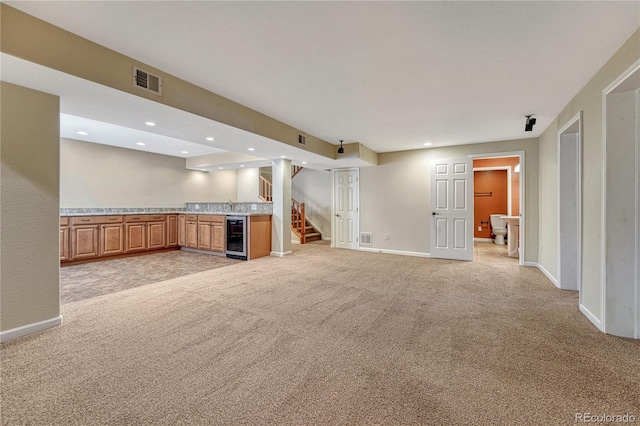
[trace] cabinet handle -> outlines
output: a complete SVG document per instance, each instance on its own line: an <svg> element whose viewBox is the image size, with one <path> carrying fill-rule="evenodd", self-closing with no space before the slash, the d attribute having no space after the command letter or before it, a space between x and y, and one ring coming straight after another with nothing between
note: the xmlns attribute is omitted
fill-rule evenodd
<svg viewBox="0 0 640 426"><path fill-rule="evenodd" d="M81 219L81 222L88 222L91 220L89 219Z"/></svg>
<svg viewBox="0 0 640 426"><path fill-rule="evenodd" d="M114 221L119 220L116 218L110 218L107 220Z"/></svg>
<svg viewBox="0 0 640 426"><path fill-rule="evenodd" d="M134 217L131 219L138 220L141 218L139 217Z"/></svg>

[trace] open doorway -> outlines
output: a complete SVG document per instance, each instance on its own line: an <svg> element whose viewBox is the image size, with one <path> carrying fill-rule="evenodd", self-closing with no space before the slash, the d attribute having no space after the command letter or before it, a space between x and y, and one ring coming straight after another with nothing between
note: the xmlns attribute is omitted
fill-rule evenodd
<svg viewBox="0 0 640 426"><path fill-rule="evenodd" d="M495 258L499 252L505 260L517 261L519 265L524 265L524 217L522 213L524 209L524 152L514 152L512 153L501 153L473 156L474 186L473 208L474 212L474 245L476 249L474 258L486 253L491 253ZM504 236L505 244L500 244Z"/></svg>
<svg viewBox="0 0 640 426"><path fill-rule="evenodd" d="M559 247L559 266L558 287L567 290L580 290L581 228L581 130L581 114L579 113L566 124L558 133L558 162L559 166L558 197L559 237L558 241Z"/></svg>

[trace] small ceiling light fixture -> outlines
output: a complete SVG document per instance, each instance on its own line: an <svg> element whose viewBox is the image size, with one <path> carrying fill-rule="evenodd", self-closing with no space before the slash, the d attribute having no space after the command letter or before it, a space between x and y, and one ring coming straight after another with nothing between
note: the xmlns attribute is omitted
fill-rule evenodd
<svg viewBox="0 0 640 426"><path fill-rule="evenodd" d="M148 121L144 123L148 126L156 126L156 123Z"/></svg>
<svg viewBox="0 0 640 426"><path fill-rule="evenodd" d="M343 144L343 140L340 140L340 147L338 149L337 153L339 154L343 154L344 152Z"/></svg>
<svg viewBox="0 0 640 426"><path fill-rule="evenodd" d="M246 166L244 165L240 165L241 168L244 168Z"/></svg>
<svg viewBox="0 0 640 426"><path fill-rule="evenodd" d="M143 146L147 145L143 142L137 142L136 145Z"/></svg>
<svg viewBox="0 0 640 426"><path fill-rule="evenodd" d="M218 167L219 170L223 170L223 167L219 166L221 167Z"/></svg>
<svg viewBox="0 0 640 426"><path fill-rule="evenodd" d="M302 164L305 165L308 163L306 161L302 161Z"/></svg>
<svg viewBox="0 0 640 426"><path fill-rule="evenodd" d="M255 151L255 148L248 148L248 151Z"/></svg>
<svg viewBox="0 0 640 426"><path fill-rule="evenodd" d="M89 133L85 131L78 131L76 132L78 135L82 135L84 136L89 135Z"/></svg>
<svg viewBox="0 0 640 426"><path fill-rule="evenodd" d="M209 141L213 141L216 140L212 137L206 137L206 140Z"/></svg>
<svg viewBox="0 0 640 426"><path fill-rule="evenodd" d="M426 142L422 145L425 146L431 146L434 144L430 142Z"/></svg>
<svg viewBox="0 0 640 426"><path fill-rule="evenodd" d="M181 151L182 154L188 154L188 151L183 151L185 150Z"/></svg>
<svg viewBox="0 0 640 426"><path fill-rule="evenodd" d="M525 115L526 118L525 129L526 132L532 131L533 127L536 123L536 118L532 118L533 114L529 114L531 115Z"/></svg>

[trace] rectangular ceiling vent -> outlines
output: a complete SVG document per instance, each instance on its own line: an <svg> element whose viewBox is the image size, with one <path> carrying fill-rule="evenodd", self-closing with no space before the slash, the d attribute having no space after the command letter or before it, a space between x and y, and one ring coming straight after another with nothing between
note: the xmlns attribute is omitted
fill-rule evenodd
<svg viewBox="0 0 640 426"><path fill-rule="evenodd" d="M360 237L360 244L363 245L367 245L371 246L372 244L372 234L369 232L361 232Z"/></svg>
<svg viewBox="0 0 640 426"><path fill-rule="evenodd" d="M133 69L133 78L134 86L148 91L154 93L158 95L162 95L162 82L160 77L135 67Z"/></svg>
<svg viewBox="0 0 640 426"><path fill-rule="evenodd" d="M304 135L300 134L298 134L298 143L301 145L306 146L306 139Z"/></svg>

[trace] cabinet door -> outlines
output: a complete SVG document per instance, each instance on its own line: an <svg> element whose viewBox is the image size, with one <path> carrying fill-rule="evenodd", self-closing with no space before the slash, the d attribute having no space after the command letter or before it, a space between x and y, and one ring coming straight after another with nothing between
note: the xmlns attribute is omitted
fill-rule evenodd
<svg viewBox="0 0 640 426"><path fill-rule="evenodd" d="M98 225L90 225L88 226L75 226L71 228L71 247L72 253L71 255L72 259L79 259L97 257L98 255Z"/></svg>
<svg viewBox="0 0 640 426"><path fill-rule="evenodd" d="M198 222L192 221L186 221L186 239L185 243L186 247L194 248L198 248Z"/></svg>
<svg viewBox="0 0 640 426"><path fill-rule="evenodd" d="M225 247L225 243L224 232L225 228L223 223L212 223L212 246L211 250L217 252L224 252Z"/></svg>
<svg viewBox="0 0 640 426"><path fill-rule="evenodd" d="M178 245L181 246L186 246L186 216L184 215L179 215L178 218Z"/></svg>
<svg viewBox="0 0 640 426"><path fill-rule="evenodd" d="M125 252L141 251L146 249L146 223L127 223L125 233Z"/></svg>
<svg viewBox="0 0 640 426"><path fill-rule="evenodd" d="M124 232L122 224L117 224L109 225L105 224L100 226L100 256L104 256L120 254L124 253Z"/></svg>
<svg viewBox="0 0 640 426"><path fill-rule="evenodd" d="M163 222L151 222L147 224L147 232L148 240L147 249L150 250L164 248L166 245L166 224L163 220Z"/></svg>
<svg viewBox="0 0 640 426"><path fill-rule="evenodd" d="M59 252L61 261L66 261L70 259L69 246L69 226L64 226L60 228L60 248Z"/></svg>
<svg viewBox="0 0 640 426"><path fill-rule="evenodd" d="M167 215L166 226L166 247L174 247L178 245L178 215Z"/></svg>
<svg viewBox="0 0 640 426"><path fill-rule="evenodd" d="M198 249L207 250L212 250L212 238L211 223L207 222L198 222Z"/></svg>

